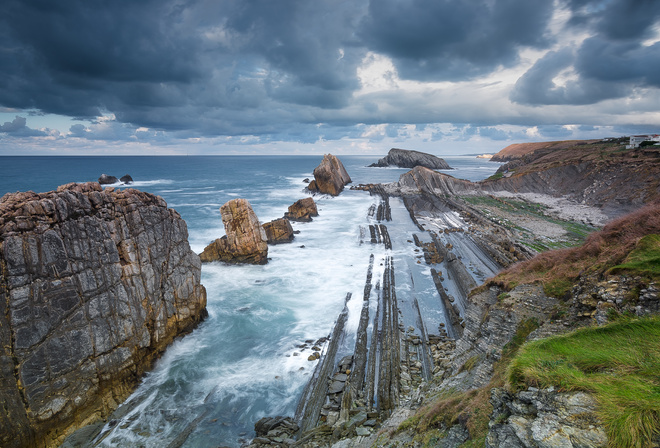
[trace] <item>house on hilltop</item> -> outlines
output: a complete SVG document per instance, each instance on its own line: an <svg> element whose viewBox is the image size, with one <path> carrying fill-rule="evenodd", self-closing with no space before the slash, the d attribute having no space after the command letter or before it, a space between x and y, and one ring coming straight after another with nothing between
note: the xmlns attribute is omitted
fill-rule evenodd
<svg viewBox="0 0 660 448"><path fill-rule="evenodd" d="M660 135L656 134L651 135L639 135L631 136L629 143L626 147L626 149L631 149L638 148L642 142L648 141L652 141L657 142L656 145L660 142Z"/></svg>

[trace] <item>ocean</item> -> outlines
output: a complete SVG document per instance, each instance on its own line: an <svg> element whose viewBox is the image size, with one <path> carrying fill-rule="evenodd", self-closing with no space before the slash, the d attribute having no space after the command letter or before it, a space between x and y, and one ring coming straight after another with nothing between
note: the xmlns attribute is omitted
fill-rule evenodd
<svg viewBox="0 0 660 448"><path fill-rule="evenodd" d="M346 188L339 197L314 196L320 214L311 223L291 223L299 232L292 243L269 247L269 262L262 266L232 266L216 263L202 265L202 282L207 289L209 317L192 333L175 341L102 431L95 442L104 447L224 446L237 447L254 436L254 423L263 416L293 415L303 389L317 362L308 360L311 349L302 345L329 335L348 293L361 299L371 254L375 256L374 277L382 276L382 262L386 254L392 255L397 269L397 295L404 308L413 293L428 326L439 326L444 320L427 266L417 263L419 257L409 240L417 230L400 200L391 198L393 220L388 225L393 247L389 252L381 245L372 245L363 234L373 218L368 218L368 209L377 200L364 191L353 191ZM312 178L312 170L321 162L322 156L238 156L134 157L0 157L0 194L17 191L48 192L65 183L95 181L103 173L119 177L129 173L135 181L130 187L163 196L169 207L176 209L187 222L191 249L199 254L209 242L225 234L218 208L232 198L247 198L262 223L281 217L291 204L306 196L304 178ZM339 156L355 184L396 181L407 169L366 167L379 158L374 156ZM493 175L499 164L472 156L443 156L454 170L445 171L453 176L474 181ZM350 352L362 305L360 300L350 300L345 342L340 350ZM485 278L489 273L487 267L474 269L475 279Z"/></svg>

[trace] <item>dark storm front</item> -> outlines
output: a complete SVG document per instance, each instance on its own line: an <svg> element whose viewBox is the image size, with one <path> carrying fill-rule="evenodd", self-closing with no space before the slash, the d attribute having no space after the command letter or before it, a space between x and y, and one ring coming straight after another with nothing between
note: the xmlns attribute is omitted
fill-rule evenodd
<svg viewBox="0 0 660 448"><path fill-rule="evenodd" d="M314 342L332 334L335 322L343 314L343 329L335 340L335 361L354 353L357 341L365 338L369 348L374 347L364 367L369 391L362 397L377 408L386 400L377 394L379 382L387 381L383 367L390 362L382 358L383 346L365 330L363 315L368 314L368 326L378 334L383 329L385 277L391 279L391 290L402 312L400 323L414 342L438 331L446 321L429 267L417 263L420 255L409 240L416 229L400 199L390 198L392 221L380 223L369 212L382 198L347 189L338 197L315 196L320 213L311 223L295 223L295 229L300 231L292 244L270 247L268 265L248 266L204 265L201 282L207 287L209 318L191 334L175 342L102 432L101 446L237 446L254 436L253 424L263 416L294 415L304 389L320 361L308 361ZM2 158L2 191L51 190L67 182L96 180L103 172L118 177L129 173L135 181L132 187L159 194L186 219L193 251L198 253L212 240L224 234L218 208L228 200L239 197L248 199L262 223L282 216L290 204L305 196L303 179L308 178L321 157L188 157ZM341 157L354 183L393 182L407 169L366 168L376 157L345 157ZM494 172L498 165L468 157L447 159L457 169L451 175L478 180ZM402 352L408 367L420 365L420 375L427 375L432 364L412 342ZM369 226L385 224L393 247L370 243ZM390 332L400 331L396 316L389 318ZM365 280L370 271L373 281L368 297L365 291Z"/></svg>

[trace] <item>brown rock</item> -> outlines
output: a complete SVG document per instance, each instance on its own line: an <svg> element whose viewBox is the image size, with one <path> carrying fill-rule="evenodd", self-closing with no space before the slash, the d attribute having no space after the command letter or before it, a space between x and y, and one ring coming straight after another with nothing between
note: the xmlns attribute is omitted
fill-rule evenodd
<svg viewBox="0 0 660 448"><path fill-rule="evenodd" d="M266 234L251 206L246 199L233 199L222 206L220 210L223 223L225 227L226 236L216 240L205 248L200 257L202 262L222 261L232 263L240 263L263 264L267 262L268 247Z"/></svg>
<svg viewBox="0 0 660 448"><path fill-rule="evenodd" d="M262 224L267 237L267 244L275 244L288 243L294 240L294 236L293 229L288 218L280 218L264 224Z"/></svg>
<svg viewBox="0 0 660 448"><path fill-rule="evenodd" d="M186 224L160 197L135 190L102 189L98 183L68 184L48 193L18 193L5 195L0 201L0 372L0 447L58 446L66 435L80 427L108 416L136 387L141 376L174 338L192 329L206 314L206 291L200 283L201 267L199 257L190 249Z"/></svg>
<svg viewBox="0 0 660 448"><path fill-rule="evenodd" d="M318 215L316 204L313 198L307 197L308 198L301 199L297 201L288 208L288 212L285 213L285 218L286 218L292 221L296 221L307 222L312 221L312 217Z"/></svg>
<svg viewBox="0 0 660 448"><path fill-rule="evenodd" d="M336 196L343 190L344 186L352 181L341 161L335 156L331 154L326 154L320 164L313 171L315 179L309 184L308 189L311 191L315 191Z"/></svg>

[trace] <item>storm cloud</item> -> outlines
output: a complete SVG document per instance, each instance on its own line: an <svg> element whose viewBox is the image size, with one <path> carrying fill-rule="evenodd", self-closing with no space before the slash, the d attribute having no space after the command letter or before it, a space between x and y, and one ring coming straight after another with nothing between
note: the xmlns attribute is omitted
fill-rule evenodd
<svg viewBox="0 0 660 448"><path fill-rule="evenodd" d="M513 134L493 126L510 124L562 126L558 116L577 124L598 125L606 113L586 106L628 97L642 89L655 93L660 89L660 2L649 0L484 0L462 1L438 0L315 0L186 0L103 1L99 0L6 0L0 22L0 108L17 112L59 115L89 121L68 129L68 138L153 141L218 136L256 136L265 143L279 139L302 142L370 135L362 126L386 124L378 138L402 138L409 134L393 131L407 124L461 123L482 129L481 136L500 141ZM4 135L49 133L11 120L0 127ZM570 113L543 113L541 107L571 106ZM437 128L429 139L441 139L449 134ZM112 117L114 124L99 121L99 117ZM582 36L566 40L565 35Z"/></svg>

